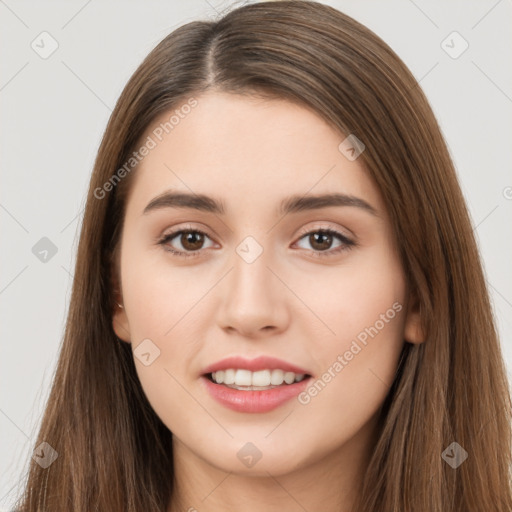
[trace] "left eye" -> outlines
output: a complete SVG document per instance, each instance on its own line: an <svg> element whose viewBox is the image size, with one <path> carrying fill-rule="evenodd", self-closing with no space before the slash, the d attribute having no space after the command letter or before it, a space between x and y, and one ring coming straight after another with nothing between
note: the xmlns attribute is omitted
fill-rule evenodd
<svg viewBox="0 0 512 512"><path fill-rule="evenodd" d="M209 238L207 234L199 230L196 229L192 230L181 230L166 235L158 242L161 244L169 251L179 256L196 256L197 251L202 248L201 246L204 242L205 237ZM177 238L183 248L177 250L170 247L170 242L176 238Z"/></svg>
<svg viewBox="0 0 512 512"><path fill-rule="evenodd" d="M314 249L314 255L317 256L332 255L348 249L355 245L353 241L349 239L342 234L332 229L317 229L304 234L299 240L306 239ZM328 251L331 247L334 239L338 239L340 242L338 246L333 250ZM326 253L328 254L321 254Z"/></svg>

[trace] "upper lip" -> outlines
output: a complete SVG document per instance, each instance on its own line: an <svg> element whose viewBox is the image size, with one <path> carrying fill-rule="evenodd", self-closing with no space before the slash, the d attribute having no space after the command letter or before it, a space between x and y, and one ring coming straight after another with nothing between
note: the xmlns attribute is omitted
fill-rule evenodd
<svg viewBox="0 0 512 512"><path fill-rule="evenodd" d="M221 360L208 366L203 370L203 374L209 374L220 370L233 369L245 369L253 372L268 369L279 369L297 374L309 374L307 370L282 360L273 357L265 356L260 356L253 359L247 359L241 356L232 356Z"/></svg>

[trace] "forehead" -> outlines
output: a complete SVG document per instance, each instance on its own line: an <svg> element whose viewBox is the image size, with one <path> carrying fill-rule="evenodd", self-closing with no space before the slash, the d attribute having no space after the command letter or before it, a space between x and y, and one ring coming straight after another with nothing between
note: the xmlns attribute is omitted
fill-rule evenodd
<svg viewBox="0 0 512 512"><path fill-rule="evenodd" d="M346 136L328 125L319 115L307 108L283 99L267 99L216 92L209 92L180 104L161 115L150 125L140 142L151 148L137 166L130 196L143 208L149 200L167 190L176 190L209 195L224 199L228 215L230 209L243 208L256 203L262 207L274 207L285 197L292 195L343 193L365 198L379 210L383 208L379 193L369 176L361 159L349 160L339 147Z"/></svg>

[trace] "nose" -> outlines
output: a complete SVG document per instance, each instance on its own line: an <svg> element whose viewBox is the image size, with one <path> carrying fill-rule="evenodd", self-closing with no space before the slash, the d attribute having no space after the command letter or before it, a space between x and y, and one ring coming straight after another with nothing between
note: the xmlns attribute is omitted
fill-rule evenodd
<svg viewBox="0 0 512 512"><path fill-rule="evenodd" d="M272 263L267 256L268 251L264 250L261 255L251 262L247 261L236 252L232 260L232 269L224 280L222 290L219 290L223 298L218 314L218 322L222 329L232 333L236 332L246 337L260 337L273 336L286 329L289 321L289 315L286 300L286 289L281 280L276 277L276 271L272 268Z"/></svg>

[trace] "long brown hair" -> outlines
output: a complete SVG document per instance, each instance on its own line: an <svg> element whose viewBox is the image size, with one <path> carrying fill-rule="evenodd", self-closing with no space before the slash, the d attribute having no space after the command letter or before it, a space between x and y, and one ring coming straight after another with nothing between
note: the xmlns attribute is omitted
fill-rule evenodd
<svg viewBox="0 0 512 512"><path fill-rule="evenodd" d="M172 435L149 405L137 377L130 345L119 342L112 329L114 286L112 263L121 232L127 194L133 171L111 186L104 186L129 159L145 130L157 116L195 97L208 90L283 98L311 108L342 134L355 134L367 147L360 157L383 196L391 220L406 278L418 300L426 342L417 345L405 342L400 365L384 405L380 432L362 487L361 499L355 510L367 512L512 511L511 479L511 406L509 386L478 251L467 210L446 145L432 111L418 83L397 55L373 32L334 8L314 2L294 0L244 5L214 21L193 21L172 32L149 54L126 85L111 116L95 161L80 237L72 295L60 357L35 447L46 441L59 455L46 470L32 460L18 508L22 511L166 511L172 494L173 468ZM455 441L469 456L456 470L441 455Z"/></svg>

